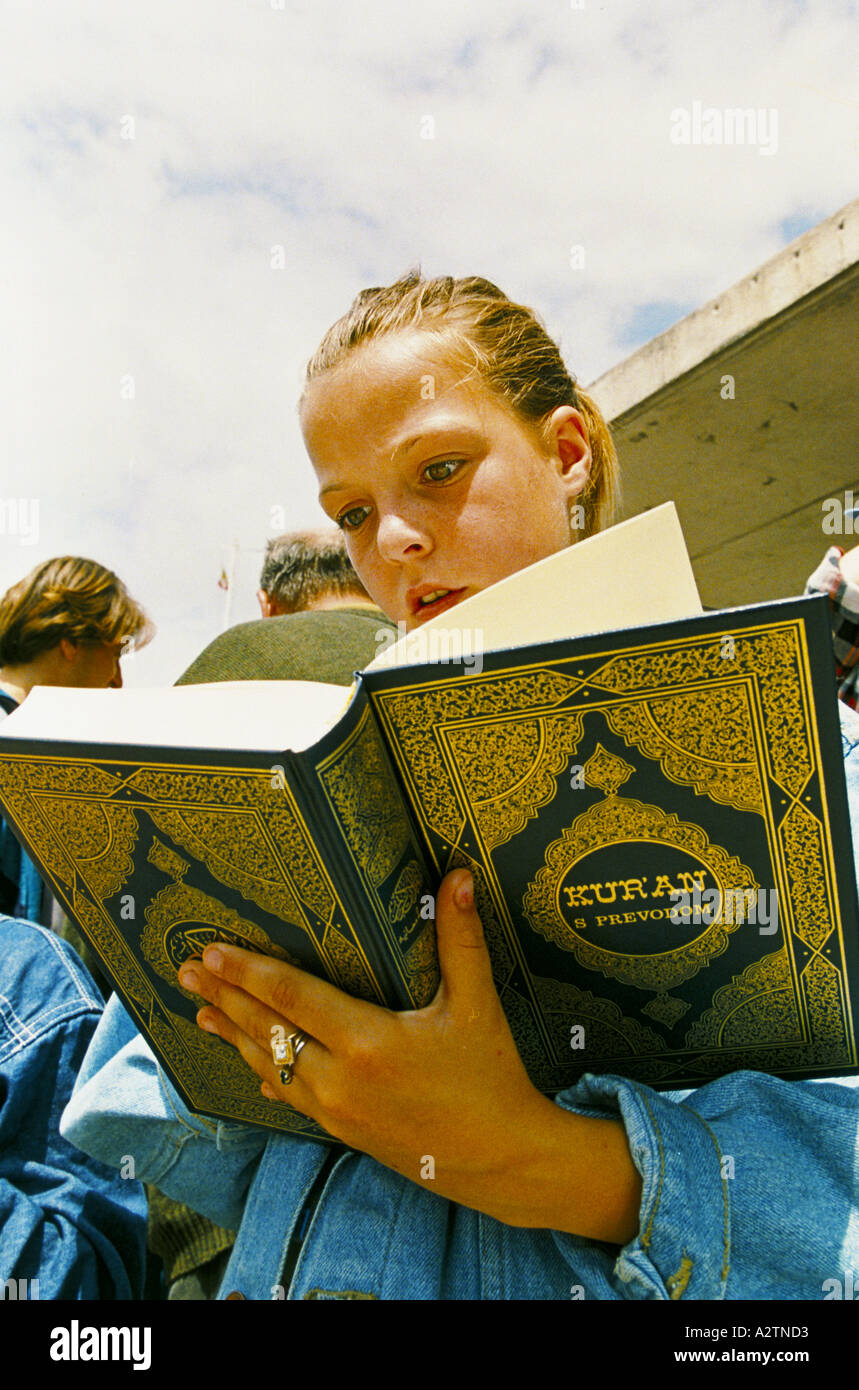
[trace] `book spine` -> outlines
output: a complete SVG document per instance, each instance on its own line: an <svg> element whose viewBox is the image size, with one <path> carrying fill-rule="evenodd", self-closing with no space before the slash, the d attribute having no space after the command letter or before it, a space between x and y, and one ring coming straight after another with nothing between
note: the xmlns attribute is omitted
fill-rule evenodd
<svg viewBox="0 0 859 1390"><path fill-rule="evenodd" d="M361 862L361 852L326 790L317 760L317 747L301 753L286 752L283 757L291 789L353 932L356 944L364 955L383 996L384 1005L393 1009L411 1009L415 1006L392 935L383 895L368 889L366 864ZM366 703L366 693L359 689L349 709L352 715ZM430 877L422 854L420 870L424 888L429 892ZM411 839L411 823L404 804L401 810L408 820ZM399 794L390 769L394 793Z"/></svg>

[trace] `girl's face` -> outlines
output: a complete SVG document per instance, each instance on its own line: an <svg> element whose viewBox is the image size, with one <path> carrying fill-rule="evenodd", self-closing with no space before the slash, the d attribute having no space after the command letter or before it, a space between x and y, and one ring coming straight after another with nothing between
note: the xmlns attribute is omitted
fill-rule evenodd
<svg viewBox="0 0 859 1390"><path fill-rule="evenodd" d="M500 398L476 378L464 383L462 370L448 363L437 338L411 329L363 344L340 366L311 383L300 411L305 441L319 481L321 506L343 528L352 563L371 596L389 617L411 629L510 574L570 544L570 506L586 484L592 458L581 416L572 406L560 406L549 418L544 435L522 423Z"/></svg>

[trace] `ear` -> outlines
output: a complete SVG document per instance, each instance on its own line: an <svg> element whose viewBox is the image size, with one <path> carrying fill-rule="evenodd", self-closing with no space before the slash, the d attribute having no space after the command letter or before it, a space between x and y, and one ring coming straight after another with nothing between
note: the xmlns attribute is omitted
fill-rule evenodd
<svg viewBox="0 0 859 1390"><path fill-rule="evenodd" d="M569 500L577 496L586 488L592 465L592 454L586 425L581 413L571 406L562 406L553 411L545 425L550 451L554 457Z"/></svg>
<svg viewBox="0 0 859 1390"><path fill-rule="evenodd" d="M268 592L260 588L257 592L257 597L261 612L262 618L268 618L273 616L272 609L272 604Z"/></svg>
<svg viewBox="0 0 859 1390"><path fill-rule="evenodd" d="M59 651L61 655L67 662L75 662L79 650L78 645L65 638L61 638L58 644Z"/></svg>

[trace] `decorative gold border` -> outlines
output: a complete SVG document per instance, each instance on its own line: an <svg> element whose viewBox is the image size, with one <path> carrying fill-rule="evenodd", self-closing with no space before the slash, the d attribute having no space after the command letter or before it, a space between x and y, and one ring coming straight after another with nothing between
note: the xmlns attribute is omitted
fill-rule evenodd
<svg viewBox="0 0 859 1390"><path fill-rule="evenodd" d="M519 836L545 803L589 711L600 711L622 736L622 712L643 704L649 712L632 741L640 754L660 763L666 776L718 801L751 810L758 796L778 890L785 945L779 987L759 988L767 970L751 965L714 993L708 1033L690 1019L686 1034L698 1050L685 1069L702 1075L728 1055L712 1051L734 1018L757 1019L765 998L784 997L788 979L800 1022L800 1040L774 1046L752 1035L730 1055L734 1066L765 1066L777 1057L779 1070L856 1065L856 1046L844 960L843 928L834 891L835 869L825 783L820 817L811 812L808 786L821 767L803 622L792 620L626 647L551 664L507 665L501 670L397 687L372 699L402 779L413 797L416 818L439 872L460 862L471 865L499 992L519 1031L528 1028L535 1069L557 1087L559 1073L576 1060L562 1057L554 1026L545 1009L546 987L530 974L494 869L493 853ZM134 851L138 811L179 813L170 820L187 851L224 808L225 788L237 777L255 780L267 808L264 815L246 806L247 828L238 842L271 856L288 872L281 852L283 815L293 818L309 868L303 898L323 927L320 940L306 927L329 971L359 993L362 978L374 981L359 935L336 891L289 790L266 791L267 771L106 759L42 758L0 751L0 801L46 868L57 896L71 909L121 982L142 1022L149 1025L158 1007L149 980L101 906L107 884L120 891L131 858L115 855L123 835ZM733 710L746 700L753 759L740 737L735 763L715 762L701 750L684 748L681 715L654 718L660 702L683 701L688 723L722 692ZM209 870L252 902L271 893L271 878L244 869L220 853ZM497 792L478 769L460 778L455 761L483 740L483 750L505 748L505 783ZM429 924L410 942L405 977L430 979L434 935ZM390 928L409 919L416 887L406 865L392 891ZM657 1079L677 1073L668 1049L663 1056L635 1052L637 1075ZM141 773L151 793L181 784L185 801L142 795ZM667 1020L678 1011L661 989L659 1010ZM726 662L719 648L727 635L735 642L735 655ZM263 1107L271 1128L291 1127ZM235 1117L223 1095L214 1114ZM327 761L332 764L354 737L353 730ZM72 855L63 843L67 831L77 848ZM99 815L110 841L99 842ZM256 814L260 838L249 828Z"/></svg>
<svg viewBox="0 0 859 1390"><path fill-rule="evenodd" d="M569 721L596 710L639 752L661 763L665 776L717 801L758 814L763 822L778 895L795 1015L801 1020L802 1040L794 1047L796 1068L816 1067L817 1038L839 1032L844 1045L838 1066L855 1066L857 1053L845 968L843 926L838 908L826 786L821 777L822 822L809 813L807 787L821 769L804 624L800 618L778 623L723 627L702 637L681 637L547 663L515 664L480 673L403 684L372 699L440 875L463 860L473 864L491 906L486 931L502 997L515 973L542 1038L546 1065L561 1059L541 1020L533 985L493 865L492 852L501 841L488 832L480 810L487 799L473 796L457 769L452 746L462 747L463 733L472 751L486 729L497 744L504 722L508 736L518 721L544 726L550 718ZM632 707L676 698L686 702L686 714L703 711L723 690L738 732L736 763L732 766L684 749L675 732L667 738L650 713L636 736L619 721ZM836 947L840 996L828 989L829 1006L811 1010L808 981L823 968L823 937ZM688 979L728 945L722 924L709 937L699 963L688 961ZM768 1046L751 1039L741 1065L758 1066ZM815 950L815 972L800 964L795 953L798 940ZM733 657L723 657L725 637L733 642ZM730 855L739 867L741 880L752 872ZM740 729L742 710L748 710L746 731ZM532 812L540 808L542 794L532 800ZM795 828L804 819L802 836Z"/></svg>
<svg viewBox="0 0 859 1390"><path fill-rule="evenodd" d="M202 814L249 819L257 824L261 842L284 877L292 902L300 906L302 897L292 879L301 870L315 911L322 919L320 940L303 908L292 924L302 928L330 978L352 992L382 1003L384 995L288 785L273 788L271 769L218 767L204 764L146 764L126 759L35 758L0 749L0 805L6 807L44 865L54 894L80 926L125 993L131 1010L196 1106L215 1116L320 1138L321 1128L286 1105L273 1105L259 1096L259 1081L240 1057L238 1072L245 1072L255 1094L251 1105L247 1085L231 1090L229 1074L220 1075L221 1053L215 1040L172 1011L157 995L142 964L102 903L123 888L133 869L132 850L140 834L139 815L170 824L170 831L182 831L177 816L186 818L187 832L179 835L215 877L274 914L270 884L242 872L238 862L207 853L191 823ZM288 867L274 837L287 814L303 840L300 855L293 844ZM206 1056L217 1084L202 1084L199 1067ZM152 959L153 968L172 984L173 970ZM128 848L116 859L117 838L121 833ZM284 948L269 942L268 953L289 956ZM186 905L173 896L172 909L184 913ZM240 805L228 802L230 790L239 792ZM103 843L96 842L97 827L104 827ZM165 799L171 795L188 799L177 804ZM140 905L140 921L152 904ZM245 921L244 930L259 931L252 922ZM155 913L166 904L159 893Z"/></svg>
<svg viewBox="0 0 859 1390"><path fill-rule="evenodd" d="M348 736L313 769L335 826L340 828L342 841L354 871L373 905L376 925L384 937L390 960L415 1007L424 1007L434 997L440 981L432 923L416 926L414 910L418 905L421 887L430 892L397 784L384 750L368 704ZM386 907L380 889L410 848L410 856L403 864ZM412 919L412 931L406 924Z"/></svg>

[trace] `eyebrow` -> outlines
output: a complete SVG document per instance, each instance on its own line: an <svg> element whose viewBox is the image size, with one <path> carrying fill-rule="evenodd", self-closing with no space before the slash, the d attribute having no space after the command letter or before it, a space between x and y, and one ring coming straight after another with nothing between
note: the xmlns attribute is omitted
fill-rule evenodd
<svg viewBox="0 0 859 1390"><path fill-rule="evenodd" d="M391 455L392 461L400 454L408 452L427 437L428 432L424 431L408 437L396 446ZM442 431L436 430L428 433L438 433Z"/></svg>
<svg viewBox="0 0 859 1390"><path fill-rule="evenodd" d="M441 421L434 425L430 425L424 430L401 441L394 449L392 455L392 460L399 454L408 452L417 445L430 438L452 434L458 434L472 436L479 434L479 430L472 425L460 420L452 420L446 423Z"/></svg>
<svg viewBox="0 0 859 1390"><path fill-rule="evenodd" d="M459 433L473 435L480 433L473 426L462 423L452 421L447 424L440 423L416 434L408 437L395 446L391 455L392 462L400 455L408 452L427 439L452 433ZM330 492L348 491L354 485L347 483L330 484L318 493L319 500Z"/></svg>
<svg viewBox="0 0 859 1390"><path fill-rule="evenodd" d="M411 436L397 446L393 451L391 457L393 461L399 453L405 452L412 448L426 436L422 432L416 435ZM346 491L350 490L351 485L348 483L339 483L330 485L320 490L317 496L320 500L327 494L333 492Z"/></svg>

